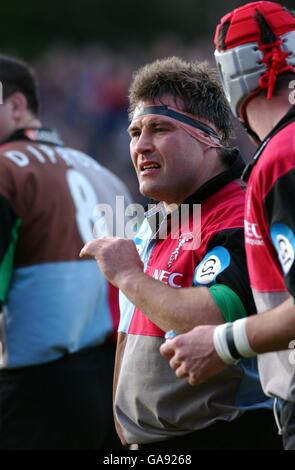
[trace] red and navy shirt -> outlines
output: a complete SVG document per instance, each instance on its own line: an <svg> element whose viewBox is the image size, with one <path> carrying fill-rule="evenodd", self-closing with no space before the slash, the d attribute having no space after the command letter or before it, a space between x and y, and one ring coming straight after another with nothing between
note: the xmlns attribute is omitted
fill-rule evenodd
<svg viewBox="0 0 295 470"><path fill-rule="evenodd" d="M115 373L115 411L118 429L123 442L132 443L154 442L182 435L209 426L219 420L233 420L246 409L269 406L269 402L261 391L255 360L241 361L240 366L232 366L225 372L197 388L177 379L167 360L160 355L159 348L164 339L164 332L122 294L120 305L121 315ZM189 206L188 217L174 230L173 216L181 218L184 207L168 216L163 211L163 203L151 208L135 240L147 274L174 288L197 286L210 286L215 283L226 285L239 296L247 312L252 314L255 310L247 273L243 241L244 189L236 179L240 176L243 166L242 162L237 158L230 169L210 180L184 203Z"/></svg>
<svg viewBox="0 0 295 470"><path fill-rule="evenodd" d="M279 305L291 295L295 297L295 162L295 107L292 107L261 145L253 161L254 165L247 185L245 218L245 243L250 281L258 313L271 309ZM290 360L290 350L285 352L271 353L259 356L259 370L264 390L267 394L293 401L295 400L295 387L294 366Z"/></svg>

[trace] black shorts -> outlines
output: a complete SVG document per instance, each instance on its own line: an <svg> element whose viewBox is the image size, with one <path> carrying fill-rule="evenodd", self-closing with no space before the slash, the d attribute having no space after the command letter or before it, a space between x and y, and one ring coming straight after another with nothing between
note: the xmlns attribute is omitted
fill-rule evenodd
<svg viewBox="0 0 295 470"><path fill-rule="evenodd" d="M187 434L183 436L159 442L139 445L139 450L147 450L151 449L158 450L163 449L178 450L182 449L199 450L261 450L266 449L279 450L283 449L281 436L279 436L272 410L252 410L246 412L240 417L230 422L222 421L217 422L204 429Z"/></svg>
<svg viewBox="0 0 295 470"><path fill-rule="evenodd" d="M61 359L46 364L29 367L0 371L0 449L118 449L122 447L115 431L112 409L112 387L114 364L115 344L105 344L100 346L67 355Z"/></svg>
<svg viewBox="0 0 295 470"><path fill-rule="evenodd" d="M285 450L295 450L295 403L285 401L281 401L282 406L281 407L280 419L282 427L283 439L284 446Z"/></svg>

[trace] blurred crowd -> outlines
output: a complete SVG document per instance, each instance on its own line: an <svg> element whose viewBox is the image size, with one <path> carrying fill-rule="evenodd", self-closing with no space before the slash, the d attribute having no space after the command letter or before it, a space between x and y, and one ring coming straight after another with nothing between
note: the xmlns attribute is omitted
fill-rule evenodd
<svg viewBox="0 0 295 470"><path fill-rule="evenodd" d="M175 55L188 59L208 60L213 66L212 55L212 47L210 42L202 41L195 44L185 44L175 37L165 37L157 40L145 50L134 45L121 52L111 51L104 47L97 44L80 49L65 45L60 45L50 49L34 64L40 85L41 101L43 105L42 119L46 126L57 128L65 142L76 148L86 152L122 178L129 188L136 202L144 202L138 191L136 178L131 163L129 155L129 138L126 130L128 126L127 103L128 89L133 71L141 65L159 58ZM235 133L239 145L245 158L248 159L252 152L251 144L237 122Z"/></svg>

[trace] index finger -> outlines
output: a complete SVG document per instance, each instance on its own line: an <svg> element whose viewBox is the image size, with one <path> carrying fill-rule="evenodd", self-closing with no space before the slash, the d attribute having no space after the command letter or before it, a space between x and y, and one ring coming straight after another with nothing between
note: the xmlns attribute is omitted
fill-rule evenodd
<svg viewBox="0 0 295 470"><path fill-rule="evenodd" d="M98 248L100 244L99 239L95 239L97 240L93 240L84 245L84 246L80 252L79 256L82 258L82 257L91 256L95 256L97 249Z"/></svg>
<svg viewBox="0 0 295 470"><path fill-rule="evenodd" d="M81 250L79 254L79 255L80 258L84 257L89 256L88 246L89 244L88 242Z"/></svg>

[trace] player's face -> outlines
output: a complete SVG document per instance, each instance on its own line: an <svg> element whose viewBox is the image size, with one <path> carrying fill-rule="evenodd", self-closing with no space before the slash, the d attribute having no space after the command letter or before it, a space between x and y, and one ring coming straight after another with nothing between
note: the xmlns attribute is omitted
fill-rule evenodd
<svg viewBox="0 0 295 470"><path fill-rule="evenodd" d="M182 202L204 182L204 172L206 165L204 154L205 145L199 142L177 125L177 123L160 115L144 115L134 119L129 128L129 132L131 140L130 145L131 158L136 171L139 182L139 188L141 193L158 201L163 201L169 204ZM175 99L170 96L165 96L160 100L138 102L139 107L155 105L167 105L175 108ZM178 109L183 110L182 103L178 103Z"/></svg>

